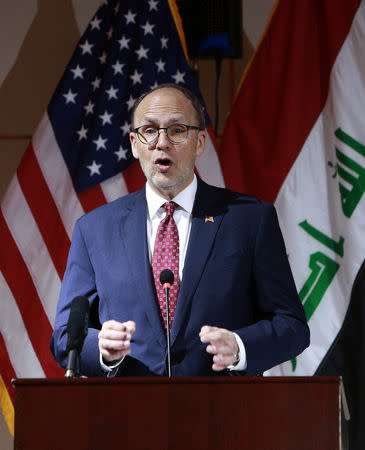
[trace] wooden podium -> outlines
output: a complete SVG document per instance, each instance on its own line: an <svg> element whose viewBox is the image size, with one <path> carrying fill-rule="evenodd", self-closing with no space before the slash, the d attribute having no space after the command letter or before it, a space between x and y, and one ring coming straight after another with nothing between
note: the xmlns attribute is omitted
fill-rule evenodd
<svg viewBox="0 0 365 450"><path fill-rule="evenodd" d="M254 450L340 450L340 377L227 377L168 378L62 379L15 379L15 450L56 450L60 449L95 450L110 449L167 450L229 450L243 449Z"/></svg>

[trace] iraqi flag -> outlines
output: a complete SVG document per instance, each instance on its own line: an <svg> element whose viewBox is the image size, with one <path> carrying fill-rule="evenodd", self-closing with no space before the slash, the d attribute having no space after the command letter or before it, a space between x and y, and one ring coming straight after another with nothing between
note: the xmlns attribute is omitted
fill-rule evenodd
<svg viewBox="0 0 365 450"><path fill-rule="evenodd" d="M311 331L311 345L298 357L269 371L267 375L297 375L334 374L343 375L352 418L349 425L351 450L365 448L365 405L365 321L365 269L362 269L365 251L365 2L358 0L310 0L302 1L282 0L276 3L270 21L259 47L244 76L224 132L220 153L221 163L227 186L274 203L278 211L279 219L295 281Z"/></svg>

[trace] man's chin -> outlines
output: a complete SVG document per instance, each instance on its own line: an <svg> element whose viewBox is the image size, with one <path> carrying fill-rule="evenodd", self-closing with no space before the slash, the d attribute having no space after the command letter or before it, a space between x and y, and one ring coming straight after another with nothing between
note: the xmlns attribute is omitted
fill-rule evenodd
<svg viewBox="0 0 365 450"><path fill-rule="evenodd" d="M153 181L151 184L159 191L162 193L169 193L169 194L174 191L176 187L175 183L169 182L163 182L157 181L159 182Z"/></svg>
<svg viewBox="0 0 365 450"><path fill-rule="evenodd" d="M167 195L171 197L175 196L179 193L182 188L184 184L183 180L172 179L165 174L159 174L154 176L149 180L151 185L163 195Z"/></svg>

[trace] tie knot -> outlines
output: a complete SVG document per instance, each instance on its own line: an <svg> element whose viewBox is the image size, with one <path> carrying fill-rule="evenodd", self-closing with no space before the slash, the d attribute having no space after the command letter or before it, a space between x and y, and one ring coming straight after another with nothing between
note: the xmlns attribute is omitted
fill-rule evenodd
<svg viewBox="0 0 365 450"><path fill-rule="evenodd" d="M167 202L163 205L166 211L167 216L172 216L178 205L174 202L173 201L171 202Z"/></svg>

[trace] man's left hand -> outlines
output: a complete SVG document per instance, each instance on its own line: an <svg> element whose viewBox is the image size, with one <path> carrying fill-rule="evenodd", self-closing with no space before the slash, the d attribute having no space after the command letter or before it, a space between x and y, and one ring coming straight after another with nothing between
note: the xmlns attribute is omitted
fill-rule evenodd
<svg viewBox="0 0 365 450"><path fill-rule="evenodd" d="M225 329L206 325L202 327L199 334L201 342L207 343L206 351L213 355L213 362L212 369L216 371L220 371L225 369L229 366L237 364L239 348L233 332Z"/></svg>

